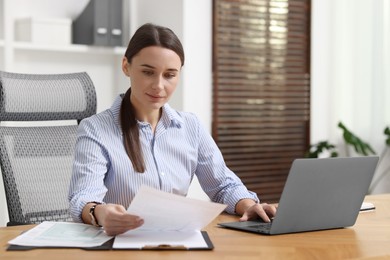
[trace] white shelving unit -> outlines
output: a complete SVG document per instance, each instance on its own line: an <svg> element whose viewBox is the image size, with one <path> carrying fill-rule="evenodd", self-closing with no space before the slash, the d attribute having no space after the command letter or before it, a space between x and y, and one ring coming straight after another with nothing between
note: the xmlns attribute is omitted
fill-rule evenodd
<svg viewBox="0 0 390 260"><path fill-rule="evenodd" d="M12 45L14 45L14 51L22 50L29 51L36 51L55 52L78 53L83 54L81 53L92 55L92 54L99 55L117 55L122 56L126 50L125 47L107 47L91 46L85 45L75 44L64 46L49 45L39 44L32 44L28 42L16 42ZM0 44L1 47L1 41Z"/></svg>

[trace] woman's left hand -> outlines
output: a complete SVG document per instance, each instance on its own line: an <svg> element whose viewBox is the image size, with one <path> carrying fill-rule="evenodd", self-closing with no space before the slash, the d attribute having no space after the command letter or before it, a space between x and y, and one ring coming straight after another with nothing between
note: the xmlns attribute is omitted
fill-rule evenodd
<svg viewBox="0 0 390 260"><path fill-rule="evenodd" d="M246 208L243 213L241 219L240 217L240 221L244 221L251 220L255 219L259 217L265 221L266 222L270 222L271 218L275 216L277 210L276 206L270 204L264 203L258 204L260 203L253 203L255 204L250 203L253 204L244 208Z"/></svg>

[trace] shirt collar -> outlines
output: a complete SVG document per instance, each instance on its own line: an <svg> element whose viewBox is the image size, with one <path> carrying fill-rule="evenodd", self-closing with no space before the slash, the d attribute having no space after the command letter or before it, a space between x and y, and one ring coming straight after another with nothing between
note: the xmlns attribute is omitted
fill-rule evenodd
<svg viewBox="0 0 390 260"><path fill-rule="evenodd" d="M167 128L172 127L181 128L182 123L183 125L183 120L178 111L177 111L172 108L171 108L169 104L165 104L162 108L162 115L160 121L166 129ZM119 128L121 129L120 124L120 119L119 117L121 104L123 99L124 94L119 94L116 98L113 104L110 109L112 113L116 123Z"/></svg>
<svg viewBox="0 0 390 260"><path fill-rule="evenodd" d="M174 127L181 128L182 123L183 125L183 120L179 113L177 111L170 107L170 105L166 103L162 108L162 115L160 120L166 128L170 127Z"/></svg>

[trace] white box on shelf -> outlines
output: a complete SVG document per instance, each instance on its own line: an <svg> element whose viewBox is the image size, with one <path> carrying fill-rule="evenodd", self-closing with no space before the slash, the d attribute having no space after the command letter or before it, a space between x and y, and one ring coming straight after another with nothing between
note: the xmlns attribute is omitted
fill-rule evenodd
<svg viewBox="0 0 390 260"><path fill-rule="evenodd" d="M71 19L66 19L40 18L30 17L28 18L20 18L15 21L15 40L40 44L51 44L62 45L71 44L71 34L72 36L71 27L72 22Z"/></svg>

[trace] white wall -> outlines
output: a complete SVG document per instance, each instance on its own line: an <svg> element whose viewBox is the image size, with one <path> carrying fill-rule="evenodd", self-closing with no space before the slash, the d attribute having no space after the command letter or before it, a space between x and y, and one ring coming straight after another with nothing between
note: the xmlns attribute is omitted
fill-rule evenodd
<svg viewBox="0 0 390 260"><path fill-rule="evenodd" d="M212 12L212 3L208 0L184 0L183 13L183 42L186 54L186 61L184 74L185 78L182 85L183 89L183 96L182 100L183 104L182 110L195 113L203 123L206 128L211 132L212 102ZM190 188L188 196L208 200L208 198L201 188L196 177Z"/></svg>

